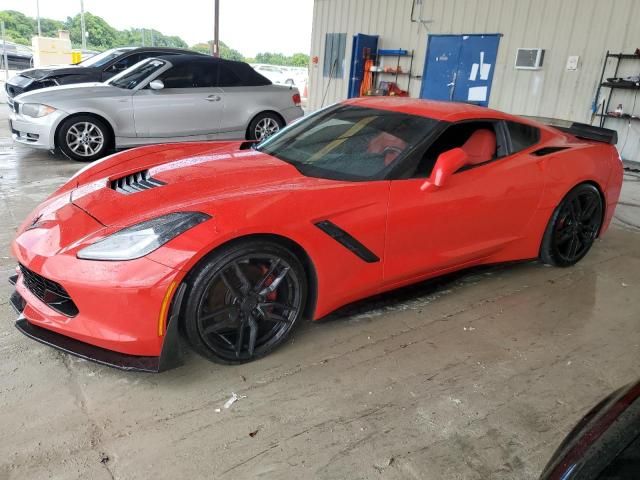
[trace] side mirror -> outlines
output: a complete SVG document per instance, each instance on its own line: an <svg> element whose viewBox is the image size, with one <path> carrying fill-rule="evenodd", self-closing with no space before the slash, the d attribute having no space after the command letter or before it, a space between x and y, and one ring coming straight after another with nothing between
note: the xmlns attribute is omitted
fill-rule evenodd
<svg viewBox="0 0 640 480"><path fill-rule="evenodd" d="M468 163L468 154L461 148L454 148L445 152L441 153L438 157L430 177L421 187L421 190L425 191L430 189L442 187L455 172Z"/></svg>
<svg viewBox="0 0 640 480"><path fill-rule="evenodd" d="M161 80L158 79L154 80L149 83L149 87L153 90L161 90L164 88L164 84L162 81L162 80Z"/></svg>

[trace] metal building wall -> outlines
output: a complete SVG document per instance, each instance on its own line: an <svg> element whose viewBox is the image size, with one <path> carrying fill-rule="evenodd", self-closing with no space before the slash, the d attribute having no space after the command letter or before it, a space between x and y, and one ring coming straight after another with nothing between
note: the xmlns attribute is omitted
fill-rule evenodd
<svg viewBox="0 0 640 480"><path fill-rule="evenodd" d="M631 53L640 46L640 0L320 0L315 0L311 56L318 56L319 62L311 65L309 109L314 110L345 98L347 93L351 54L351 37L357 33L380 35L379 48L405 48L414 50L413 76L422 76L428 34L502 33L489 103L490 107L516 114L539 118L591 122L591 109L606 51ZM348 33L343 78L328 80L322 73L325 33ZM627 122L619 119L608 119L606 126L619 130L619 145L624 158L640 161L640 121ZM520 48L545 48L544 64L541 70L516 70L514 66L516 50ZM609 109L622 103L626 114L630 112L634 103L634 94L640 97L640 92L617 90ZM640 59L622 63L619 76L640 75ZM569 55L581 56L577 71L565 70ZM419 97L421 78L411 78L410 96ZM421 17L430 23L411 22L411 11L415 1L414 19ZM640 116L640 100L633 111ZM399 80L399 85L403 89L407 80ZM602 89L602 94L609 96L609 89Z"/></svg>

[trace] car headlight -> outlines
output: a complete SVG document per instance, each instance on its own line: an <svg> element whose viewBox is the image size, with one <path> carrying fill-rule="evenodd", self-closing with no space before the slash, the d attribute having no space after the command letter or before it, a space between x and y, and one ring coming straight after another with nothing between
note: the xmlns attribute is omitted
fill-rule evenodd
<svg viewBox="0 0 640 480"><path fill-rule="evenodd" d="M123 229L79 251L76 256L81 259L96 260L111 260L116 261L136 259L145 256L179 235L210 218L207 214L196 212L177 212L161 216Z"/></svg>
<svg viewBox="0 0 640 480"><path fill-rule="evenodd" d="M23 116L24 115L37 118L42 117L54 112L56 109L50 106L42 104L26 103L21 106Z"/></svg>

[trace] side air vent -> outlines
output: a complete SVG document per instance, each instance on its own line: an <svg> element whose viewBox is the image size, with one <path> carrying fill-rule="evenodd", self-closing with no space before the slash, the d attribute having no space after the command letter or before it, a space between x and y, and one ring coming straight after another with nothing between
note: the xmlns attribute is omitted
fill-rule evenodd
<svg viewBox="0 0 640 480"><path fill-rule="evenodd" d="M137 172L111 181L110 187L117 192L124 194L130 194L154 188L164 185L166 183L151 177L148 170L145 171Z"/></svg>
<svg viewBox="0 0 640 480"><path fill-rule="evenodd" d="M558 152L569 148L570 147L563 147L559 146L553 147L544 147L532 152L533 155L538 156L543 156Z"/></svg>

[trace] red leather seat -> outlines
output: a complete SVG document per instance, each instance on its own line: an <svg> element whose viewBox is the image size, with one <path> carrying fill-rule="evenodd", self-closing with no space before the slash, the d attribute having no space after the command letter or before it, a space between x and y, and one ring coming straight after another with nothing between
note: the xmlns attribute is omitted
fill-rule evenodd
<svg viewBox="0 0 640 480"><path fill-rule="evenodd" d="M468 165L477 165L492 160L496 152L496 136L494 132L488 129L480 129L475 131L461 147L464 150L468 157Z"/></svg>
<svg viewBox="0 0 640 480"><path fill-rule="evenodd" d="M385 166L390 165L406 147L406 142L386 132L381 132L369 142L367 153L385 153L384 162Z"/></svg>

